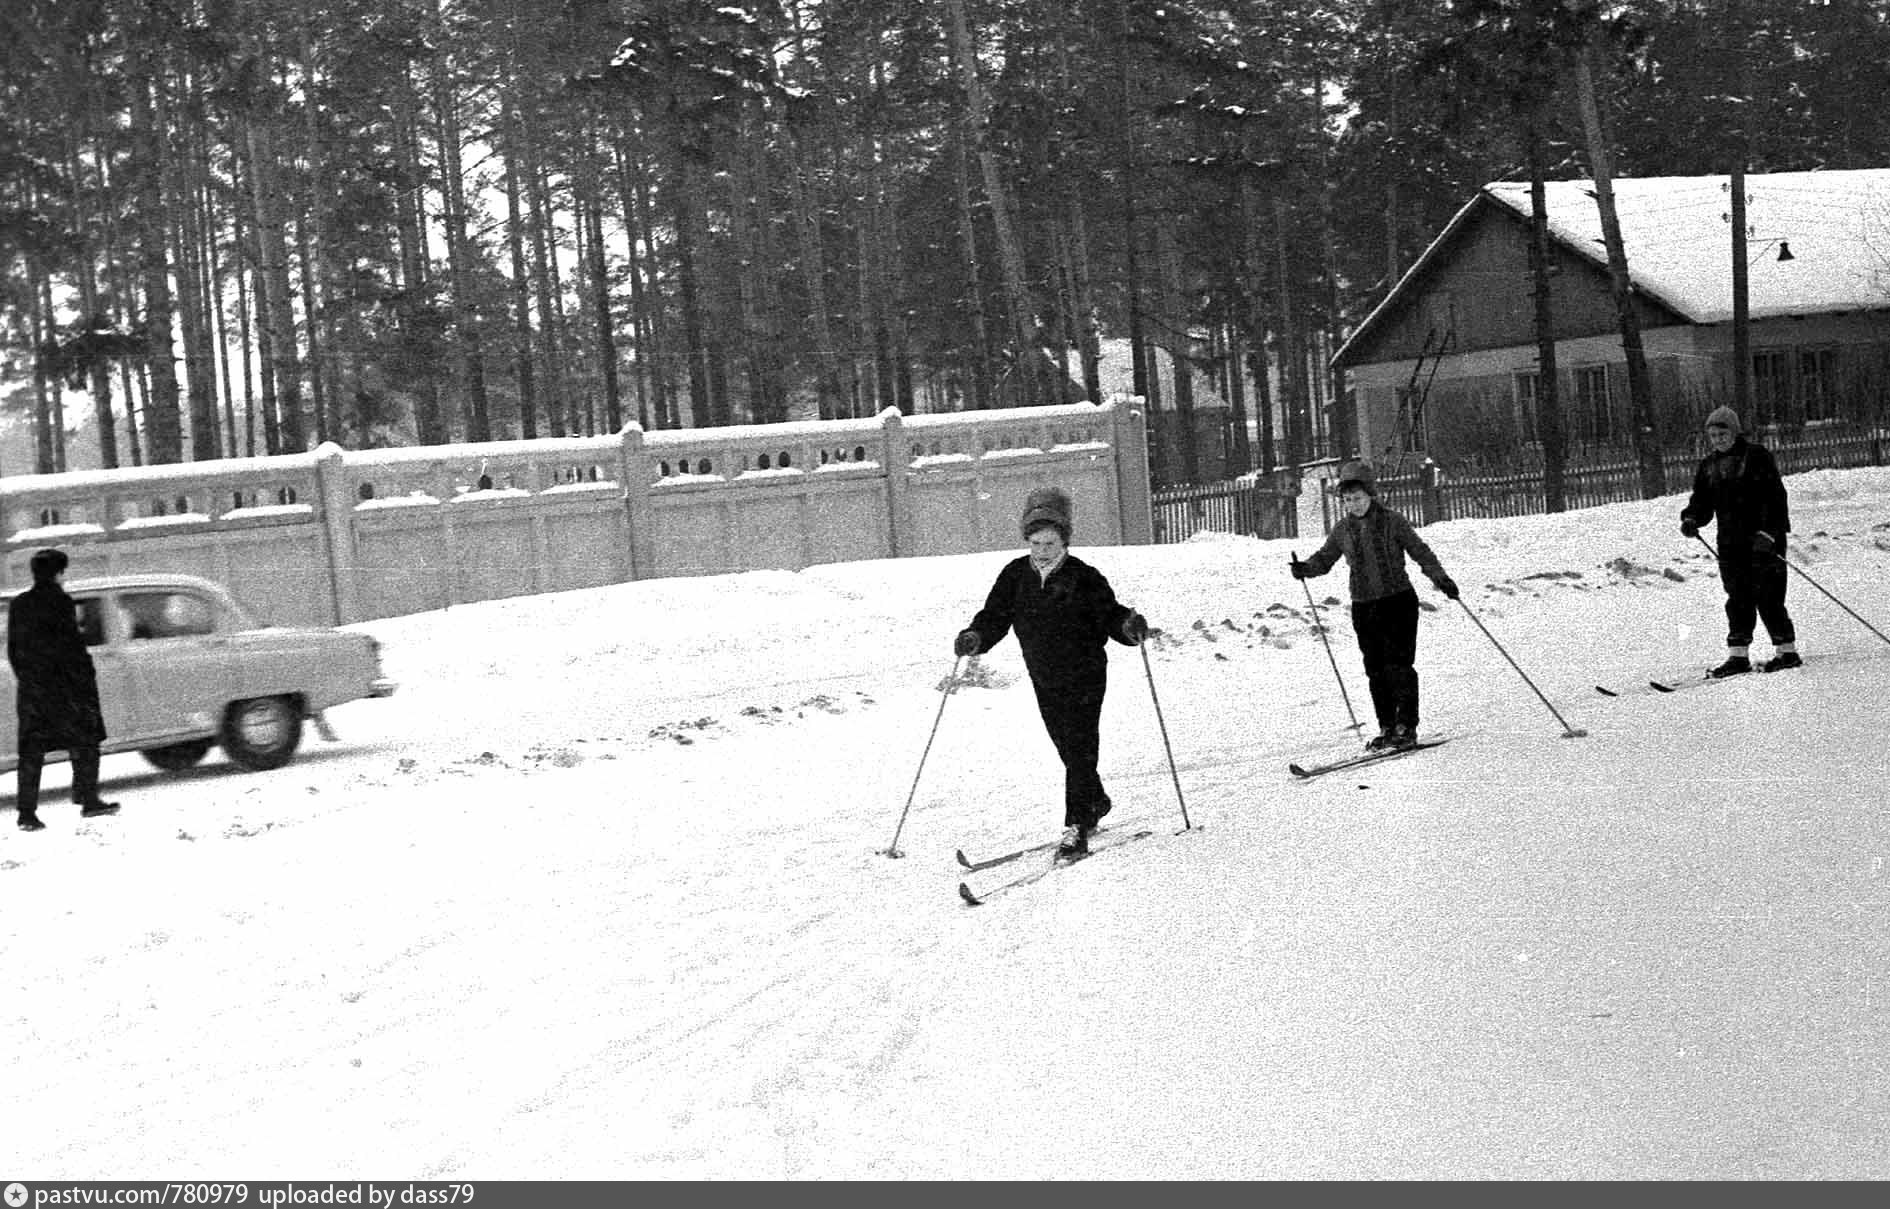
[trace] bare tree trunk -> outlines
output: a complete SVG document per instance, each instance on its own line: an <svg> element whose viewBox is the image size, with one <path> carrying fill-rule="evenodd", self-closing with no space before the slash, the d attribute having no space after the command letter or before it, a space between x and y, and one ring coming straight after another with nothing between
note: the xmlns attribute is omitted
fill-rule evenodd
<svg viewBox="0 0 1890 1209"><path fill-rule="evenodd" d="M100 463L103 468L112 469L119 467L116 429L109 369L103 360L94 360L89 369L100 448ZM81 321L88 324L103 313L93 257L83 248L77 259L77 282L80 298ZM69 137L67 143L69 177L73 190L71 202L79 224L83 229L91 224L91 206L88 201L93 192L85 187L81 164L81 154L76 137ZM45 311L49 317L57 314L49 300ZM97 194L106 195L108 191L101 186ZM59 431L63 447L63 425Z"/></svg>
<svg viewBox="0 0 1890 1209"><path fill-rule="evenodd" d="M1540 130L1533 116L1526 124L1524 138L1530 184L1531 208L1529 266L1532 282L1533 317L1538 353L1539 369L1535 397L1537 434L1542 450L1546 511L1559 512L1566 509L1565 469L1567 452L1559 390L1559 376L1551 288L1552 246L1549 235Z"/></svg>
<svg viewBox="0 0 1890 1209"><path fill-rule="evenodd" d="M1581 115L1592 167L1612 290L1627 364L1633 444L1640 470L1642 498L1653 499L1665 492L1664 473L1659 447L1655 439L1650 385L1632 283L1613 197L1610 148L1601 121L1596 95L1592 62L1595 51L1592 43L1578 56L1575 68Z"/></svg>
<svg viewBox="0 0 1890 1209"><path fill-rule="evenodd" d="M63 381L49 380L44 352L53 339L53 316L46 312L41 300L51 298L48 276L38 256L27 256L26 263L28 296L24 300L24 305L15 310L16 338L23 338L36 353L33 359L34 425L34 474L54 474L58 469L53 438L55 425L54 402L65 386Z"/></svg>
<svg viewBox="0 0 1890 1209"><path fill-rule="evenodd" d="M147 361L152 394L147 415L151 462L171 463L183 461L178 388L172 338L173 311L166 219L169 213L164 197L163 182L168 135L161 106L153 93L162 86L161 69L148 63L131 90L133 129L139 133L133 180L139 201L139 259L144 297L143 327L148 345Z"/></svg>
<svg viewBox="0 0 1890 1209"><path fill-rule="evenodd" d="M302 369L296 339L281 190L277 182L277 166L274 131L268 118L257 114L247 124L249 178L256 215L256 233L260 254L259 277L262 328L270 353L280 446L271 453L302 452L307 448L302 410Z"/></svg>
<svg viewBox="0 0 1890 1209"><path fill-rule="evenodd" d="M582 152L585 162L578 174L581 185L580 209L587 231L586 251L598 362L600 367L604 396L605 429L613 434L623 428L617 349L608 268L603 238L601 185L598 176L598 163L602 153L596 138L596 116L586 108L584 119L591 127Z"/></svg>
<svg viewBox="0 0 1890 1209"><path fill-rule="evenodd" d="M1168 350L1172 368L1173 392L1172 402L1181 449L1184 478L1191 484L1200 482L1200 459L1196 432L1189 318L1183 294L1180 255L1171 224L1156 225L1155 239L1163 308L1162 339L1157 343Z"/></svg>
<svg viewBox="0 0 1890 1209"><path fill-rule="evenodd" d="M992 406L991 343L985 306L984 272L978 249L965 141L960 130L950 135L953 160L954 190L960 243L968 289L963 304L969 319L974 346L969 375L969 410L983 410Z"/></svg>
<svg viewBox="0 0 1890 1209"><path fill-rule="evenodd" d="M432 0L436 33L442 44L436 48L431 65L443 213L442 218L452 290L455 328L464 358L467 391L466 432L468 440L476 442L491 440L489 401L485 379L481 323L472 294L470 238L468 232L468 213L461 158L462 136L456 74L444 42L441 0Z"/></svg>
<svg viewBox="0 0 1890 1209"><path fill-rule="evenodd" d="M963 0L947 0L953 51L966 101L965 121L991 213L1001 273L1011 325L1019 381L1027 407L1042 402L1042 385L1039 379L1039 355L1022 249L1014 228L1010 200L1000 172L998 160L988 141L988 104L978 71Z"/></svg>
<svg viewBox="0 0 1890 1209"><path fill-rule="evenodd" d="M654 233L656 228L649 181L640 171L634 189L637 224L643 238L645 273L651 304L645 317L651 349L650 358L661 426L673 429L682 426L672 376L672 363L667 351L670 345L666 305L662 296L660 263L657 256Z"/></svg>
<svg viewBox="0 0 1890 1209"><path fill-rule="evenodd" d="M249 241L242 204L231 206L233 250L232 270L237 287L238 345L245 403L244 432L244 455L250 457L256 456L255 423L257 411L253 385L251 318L250 296L245 275L250 269L248 253ZM242 189L240 156L233 156L234 189L240 194ZM231 429L232 443L236 438L233 423Z"/></svg>
<svg viewBox="0 0 1890 1209"><path fill-rule="evenodd" d="M1304 366L1299 341L1300 328L1295 316L1286 241L1286 207L1284 199L1276 194L1272 201L1278 297L1278 313L1281 319L1279 360L1283 418L1285 425L1285 463L1296 471L1303 465L1307 455L1305 397L1302 387Z"/></svg>
<svg viewBox="0 0 1890 1209"><path fill-rule="evenodd" d="M411 376L410 388L414 393L414 435L421 446L445 444L447 435L439 389L439 377L432 364L440 345L440 327L431 292L429 238L421 197L425 175L419 148L420 111L424 104L418 87L409 72L399 93L399 103L391 117L400 185L395 194L395 218L401 268L401 287L397 309L403 338L415 360L429 361L428 366Z"/></svg>
<svg viewBox="0 0 1890 1209"><path fill-rule="evenodd" d="M325 304L333 290L327 279L323 213L328 198L324 187L323 158L319 130L319 102L316 94L318 79L307 9L303 10L299 33L304 96L304 155L308 178L308 200L296 223L308 348L308 369L313 406L314 438L318 444L329 439L338 376L335 372L333 330Z"/></svg>
<svg viewBox="0 0 1890 1209"><path fill-rule="evenodd" d="M204 263L205 235L200 186L201 168L193 144L187 148L181 137L174 144L168 190L169 208L176 221L172 249L178 293L178 315L185 357L186 393L192 460L213 460L223 455L216 409L216 359L214 347L214 322L208 290L208 273Z"/></svg>
<svg viewBox="0 0 1890 1209"><path fill-rule="evenodd" d="M700 203L702 181L686 156L678 156L675 166L677 188L671 197L678 269L678 285L681 304L693 426L716 426L728 423L726 399L716 397L712 386L706 322L701 300L700 263L701 224Z"/></svg>
<svg viewBox="0 0 1890 1209"><path fill-rule="evenodd" d="M529 440L537 437L537 411L531 308L531 284L527 269L524 248L524 221L521 210L518 160L523 153L523 142L515 106L509 101L504 105L502 120L505 138L504 155L504 183L507 201L507 242L510 255L515 348L514 369L518 398L520 438Z"/></svg>
<svg viewBox="0 0 1890 1209"><path fill-rule="evenodd" d="M528 116L526 148L532 152L525 180L531 217L530 224L533 253L533 281L538 313L539 342L544 354L544 412L553 437L567 435L566 394L562 360L563 336L553 304L553 267L550 247L554 234L551 228L551 208L546 197L543 171L535 153L538 145L533 137L535 130Z"/></svg>

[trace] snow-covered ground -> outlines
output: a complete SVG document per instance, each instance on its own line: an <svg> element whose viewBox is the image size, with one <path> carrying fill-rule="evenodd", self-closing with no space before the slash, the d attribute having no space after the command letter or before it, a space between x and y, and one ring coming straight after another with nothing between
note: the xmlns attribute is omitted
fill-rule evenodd
<svg viewBox="0 0 1890 1209"><path fill-rule="evenodd" d="M945 699L951 642L1008 554L937 558L632 584L373 622L401 692L332 712L340 743L315 740L284 770L243 775L217 756L183 776L111 756L103 771L120 817L81 823L51 769L45 833L0 829L0 1063L6 1089L5 1176L59 1178L1890 1177L1890 843L1884 643L1794 575L1790 591L1808 667L1665 697L1643 691L1649 675L1693 676L1723 655L1722 595L1705 551L1676 532L1677 498L1564 514L1424 529L1474 611L1583 738L1572 738L1465 613L1421 584L1424 729L1453 737L1446 747L1356 773L1296 784L1284 766L1358 743L1286 555L1317 544L1205 536L1178 547L1094 548L1076 545L1160 629L1147 654L1113 646L1102 768L1121 823L1156 832L974 909L957 898L959 846L975 857L1055 835L1061 779L1011 640ZM1877 627L1890 633L1890 470L1794 476L1795 559ZM1369 711L1339 573L1315 582L1354 708ZM1182 823L1150 691L1153 676L1194 832ZM893 860L886 855L936 719L936 734Z"/></svg>

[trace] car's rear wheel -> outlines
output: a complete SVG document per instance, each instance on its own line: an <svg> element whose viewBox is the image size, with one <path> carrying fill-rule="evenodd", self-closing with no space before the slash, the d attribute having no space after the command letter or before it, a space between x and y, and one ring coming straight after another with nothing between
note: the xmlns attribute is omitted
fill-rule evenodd
<svg viewBox="0 0 1890 1209"><path fill-rule="evenodd" d="M240 701L232 704L226 714L222 735L223 747L233 762L250 772L279 768L291 759L299 744L302 730L301 710L291 698L278 696Z"/></svg>
<svg viewBox="0 0 1890 1209"><path fill-rule="evenodd" d="M214 743L211 739L189 741L145 750L141 754L150 764L164 771L181 771L194 766L204 758Z"/></svg>

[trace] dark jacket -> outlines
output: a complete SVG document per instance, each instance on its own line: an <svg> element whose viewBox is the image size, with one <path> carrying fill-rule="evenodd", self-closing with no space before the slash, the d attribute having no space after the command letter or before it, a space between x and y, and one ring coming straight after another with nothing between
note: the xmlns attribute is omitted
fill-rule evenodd
<svg viewBox="0 0 1890 1209"><path fill-rule="evenodd" d="M1716 519L1718 544L1723 555L1749 550L1752 536L1762 531L1780 541L1790 529L1786 491L1774 459L1768 450L1740 436L1725 453L1709 453L1701 462L1696 473L1693 490L1681 517L1702 526Z"/></svg>
<svg viewBox="0 0 1890 1209"><path fill-rule="evenodd" d="M57 582L40 582L13 599L8 611L8 658L17 682L18 741L21 749L32 747L47 751L97 745L106 738L94 666L79 629L74 601Z"/></svg>
<svg viewBox="0 0 1890 1209"><path fill-rule="evenodd" d="M1437 558L1404 516L1374 500L1362 518L1345 514L1333 527L1324 544L1302 563L1315 575L1325 575L1342 555L1348 560L1350 571L1350 593L1353 603L1383 599L1413 589L1403 563L1407 551L1434 584L1448 578Z"/></svg>
<svg viewBox="0 0 1890 1209"><path fill-rule="evenodd" d="M1072 554L1066 554L1061 564L1043 581L1026 554L1001 569L984 605L969 625L980 637L982 650L989 651L1014 628L1027 668L1038 687L1099 694L1106 683L1106 639L1127 643L1120 630L1132 611L1118 602L1105 576Z"/></svg>

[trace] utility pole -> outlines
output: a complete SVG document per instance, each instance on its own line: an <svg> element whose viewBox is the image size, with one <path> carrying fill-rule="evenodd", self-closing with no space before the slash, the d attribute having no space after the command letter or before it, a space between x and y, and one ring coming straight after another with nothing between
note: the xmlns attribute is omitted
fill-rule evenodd
<svg viewBox="0 0 1890 1209"><path fill-rule="evenodd" d="M1730 173L1731 208L1730 213L1731 234L1733 327L1733 408L1740 416L1742 423L1750 423L1750 382L1749 313L1745 181L1743 145Z"/></svg>
<svg viewBox="0 0 1890 1209"><path fill-rule="evenodd" d="M1749 62L1746 50L1747 35L1742 0L1729 0L1727 28L1733 43L1739 94L1733 98L1735 152L1729 180L1732 271L1734 408L1743 424L1751 425L1755 418L1750 413L1751 400L1745 167L1749 152L1747 111L1752 102Z"/></svg>

